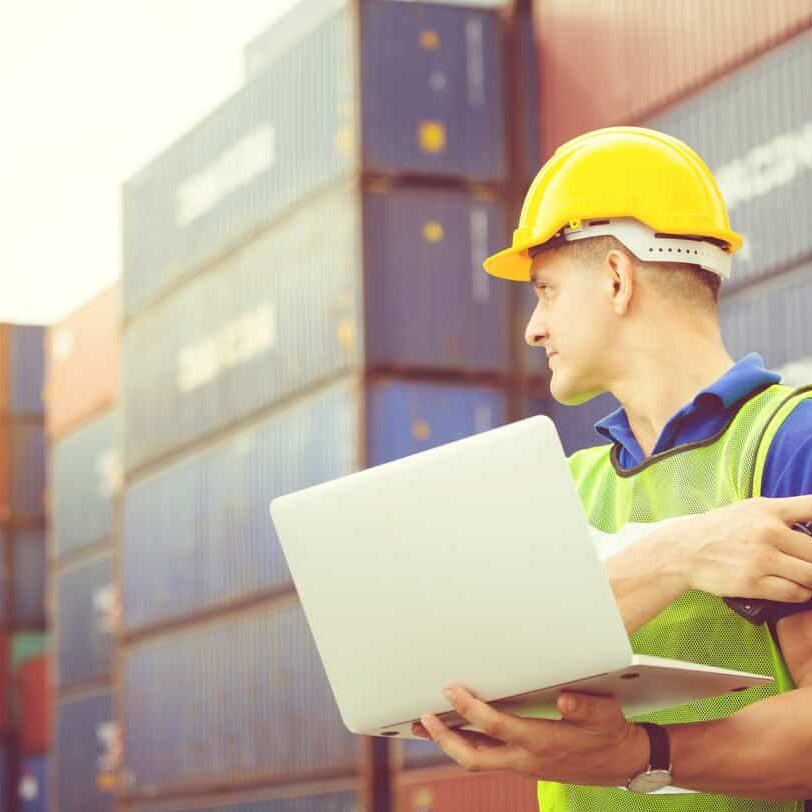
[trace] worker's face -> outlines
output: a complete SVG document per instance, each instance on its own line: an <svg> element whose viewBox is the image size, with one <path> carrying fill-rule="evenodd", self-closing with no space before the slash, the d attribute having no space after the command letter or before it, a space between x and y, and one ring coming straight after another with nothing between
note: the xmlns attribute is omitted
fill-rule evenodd
<svg viewBox="0 0 812 812"><path fill-rule="evenodd" d="M605 279L599 269L584 266L569 257L565 248L540 254L533 261L531 282L536 296L536 306L527 326L525 337L529 345L547 350L551 374L550 387L552 396L559 402L571 405L582 403L606 391L605 363L611 331L613 313L604 291Z"/></svg>

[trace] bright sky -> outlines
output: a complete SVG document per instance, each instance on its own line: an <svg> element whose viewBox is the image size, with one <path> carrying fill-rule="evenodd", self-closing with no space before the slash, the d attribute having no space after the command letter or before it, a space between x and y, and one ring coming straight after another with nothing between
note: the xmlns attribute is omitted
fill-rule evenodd
<svg viewBox="0 0 812 812"><path fill-rule="evenodd" d="M0 15L0 97L3 101L0 130L0 321L49 323L62 317L120 276L120 187L122 182L237 89L242 82L242 46L297 0L27 0L3 5Z"/></svg>

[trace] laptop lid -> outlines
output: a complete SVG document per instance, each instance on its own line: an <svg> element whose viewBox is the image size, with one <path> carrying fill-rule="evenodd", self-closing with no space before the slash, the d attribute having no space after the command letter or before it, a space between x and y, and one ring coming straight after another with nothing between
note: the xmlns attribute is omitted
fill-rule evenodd
<svg viewBox="0 0 812 812"><path fill-rule="evenodd" d="M371 734L426 713L449 709L440 689L451 681L461 682L488 701L627 666L633 654L608 583L590 539L589 530L554 424L548 417L537 416L273 500L270 511L344 723L352 731Z"/></svg>

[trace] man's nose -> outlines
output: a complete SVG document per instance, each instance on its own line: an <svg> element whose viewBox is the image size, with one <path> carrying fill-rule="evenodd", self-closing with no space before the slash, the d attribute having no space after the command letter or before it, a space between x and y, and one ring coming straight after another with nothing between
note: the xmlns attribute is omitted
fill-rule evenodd
<svg viewBox="0 0 812 812"><path fill-rule="evenodd" d="M525 339L527 344L535 347L543 345L547 337L547 331L542 321L538 316L538 307L531 316L525 331Z"/></svg>

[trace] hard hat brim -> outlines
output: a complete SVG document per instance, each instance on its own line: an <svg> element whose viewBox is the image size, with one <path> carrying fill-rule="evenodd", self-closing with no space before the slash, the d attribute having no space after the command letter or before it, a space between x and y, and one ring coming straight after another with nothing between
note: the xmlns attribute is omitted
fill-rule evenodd
<svg viewBox="0 0 812 812"><path fill-rule="evenodd" d="M538 243L536 241L532 241L527 244L508 248L486 259L483 265L486 272L492 276L512 281L529 282L532 263L529 253L529 249Z"/></svg>

